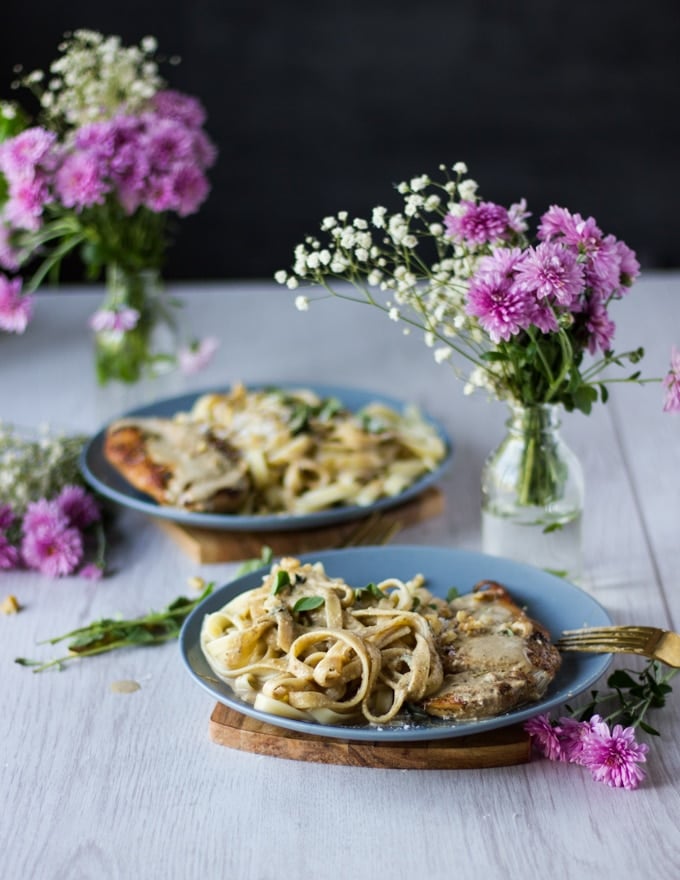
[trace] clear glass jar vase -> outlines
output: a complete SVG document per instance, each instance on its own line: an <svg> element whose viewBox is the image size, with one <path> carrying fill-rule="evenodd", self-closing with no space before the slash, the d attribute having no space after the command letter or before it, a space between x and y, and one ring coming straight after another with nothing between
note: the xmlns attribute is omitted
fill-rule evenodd
<svg viewBox="0 0 680 880"><path fill-rule="evenodd" d="M531 406L511 405L506 435L498 447L487 458L482 471L482 545L484 552L524 562L571 579L578 579L582 568L581 530L584 495L583 471L578 459L564 441L560 433L559 406L543 404Z"/></svg>
<svg viewBox="0 0 680 880"><path fill-rule="evenodd" d="M172 314L172 302L167 302L157 270L131 270L114 263L106 267L106 296L101 309L117 312L123 309L134 310L138 315L135 325L129 329L102 329L95 332L95 356L97 380L102 385L115 381L125 383L136 383L141 379L165 374L175 366L176 330Z"/></svg>

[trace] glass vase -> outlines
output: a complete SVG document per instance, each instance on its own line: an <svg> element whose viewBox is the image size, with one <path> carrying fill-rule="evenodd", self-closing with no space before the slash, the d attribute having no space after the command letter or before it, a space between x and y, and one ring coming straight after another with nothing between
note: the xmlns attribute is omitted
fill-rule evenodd
<svg viewBox="0 0 680 880"><path fill-rule="evenodd" d="M109 264L106 271L106 295L99 309L117 314L132 309L138 316L135 324L128 329L100 329L94 335L96 376L98 385L97 409L101 420L180 391L181 384L178 380L179 372L176 368L177 330L173 312L174 304L163 288L158 271L149 269L131 270L116 264Z"/></svg>
<svg viewBox="0 0 680 880"><path fill-rule="evenodd" d="M581 529L584 500L584 479L579 460L563 440L560 431L559 407L547 404L529 406L511 405L506 434L499 446L487 458L482 473L482 545L484 552L520 561L552 572L568 579L578 579L582 566Z"/></svg>
<svg viewBox="0 0 680 880"><path fill-rule="evenodd" d="M174 367L174 324L172 320L170 304L166 304L158 270L131 270L116 264L110 264L106 270L106 296L101 309L116 312L126 309L134 310L138 315L136 323L129 329L105 329L95 332L95 349L97 378L100 385L115 381L134 383L144 376L163 374Z"/></svg>

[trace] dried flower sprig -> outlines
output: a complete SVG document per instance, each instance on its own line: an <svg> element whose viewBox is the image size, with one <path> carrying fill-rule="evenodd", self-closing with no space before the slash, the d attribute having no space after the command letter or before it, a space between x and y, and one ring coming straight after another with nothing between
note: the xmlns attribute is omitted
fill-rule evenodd
<svg viewBox="0 0 680 880"><path fill-rule="evenodd" d="M649 709L662 709L672 689L669 683L678 670L664 668L656 661L650 661L641 671L618 669L607 678L608 692L591 691L589 703L575 708L565 705L566 715L554 720L546 713L529 720L525 725L536 749L550 760L572 763L586 767L596 781L601 781L612 787L637 788L646 776L640 764L645 763L649 749L648 744L636 742L637 727L655 737L660 733L645 720Z"/></svg>
<svg viewBox="0 0 680 880"><path fill-rule="evenodd" d="M48 661L42 661L25 658L16 658L15 662L23 666L32 667L34 672L41 672L50 669L62 669L68 663L77 659L94 656L129 647L143 647L162 644L178 637L182 624L191 611L212 592L214 584L210 582L196 599L180 596L159 612L152 611L145 615L132 619L116 619L104 618L60 636L55 637L41 643L52 645L69 639L68 654Z"/></svg>

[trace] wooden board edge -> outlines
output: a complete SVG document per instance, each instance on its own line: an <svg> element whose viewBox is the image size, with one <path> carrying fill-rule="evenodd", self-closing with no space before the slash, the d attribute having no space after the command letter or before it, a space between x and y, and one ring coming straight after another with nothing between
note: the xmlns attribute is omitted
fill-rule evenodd
<svg viewBox="0 0 680 880"><path fill-rule="evenodd" d="M389 742L369 742L317 737L263 723L217 702L210 717L209 732L211 740L217 744L242 751L267 756L314 763L370 768L428 770L439 769L481 769L517 765L529 762L531 758L531 745L529 737L520 725L508 726L479 735L437 740L393 743Z"/></svg>

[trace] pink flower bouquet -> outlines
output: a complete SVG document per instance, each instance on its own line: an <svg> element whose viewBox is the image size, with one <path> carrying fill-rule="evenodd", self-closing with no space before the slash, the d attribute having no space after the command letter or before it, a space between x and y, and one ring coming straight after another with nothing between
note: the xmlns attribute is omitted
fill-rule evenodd
<svg viewBox="0 0 680 880"><path fill-rule="evenodd" d="M37 70L22 81L39 97L43 124L27 127L23 114L10 105L3 106L6 138L0 145L0 268L15 273L34 262L38 265L25 283L0 274L0 329L22 333L31 315L31 295L47 277L55 277L62 259L72 251L78 251L92 280L106 270L110 296L91 321L102 342L98 364L99 379L133 381L158 361L151 348L151 333L160 318L172 323L172 310L149 292L149 281L156 279L162 268L167 242L167 223L172 214L182 218L197 211L210 191L206 172L216 159L216 149L203 129L206 113L197 99L168 89L158 74L153 37L144 39L139 47L122 47L118 38L81 30L60 47L63 54L50 66L51 82L43 89L44 74ZM174 359L173 352L164 354L162 360Z"/></svg>
<svg viewBox="0 0 680 880"><path fill-rule="evenodd" d="M642 348L616 355L613 350L615 326L609 311L630 289L640 270L635 254L626 244L601 230L595 220L553 205L540 217L534 239L529 238L529 213L524 199L507 208L481 199L464 163L457 163L441 182L422 175L397 185L404 202L401 210L390 214L384 206L373 208L371 219L350 218L345 211L322 220L322 237L310 236L295 248L293 268L275 273L277 281L296 291L303 285L321 286L334 295L380 308L393 320L421 331L437 362L451 362L464 381L466 394L480 388L497 398L526 407L542 404L561 404L565 410L588 413L597 400L607 401L606 382L618 381L602 374L608 368L636 364L643 356ZM675 354L665 384L667 410L680 410L680 362ZM300 310L309 308L309 296L298 292L295 303ZM623 380L644 381L635 369Z"/></svg>

